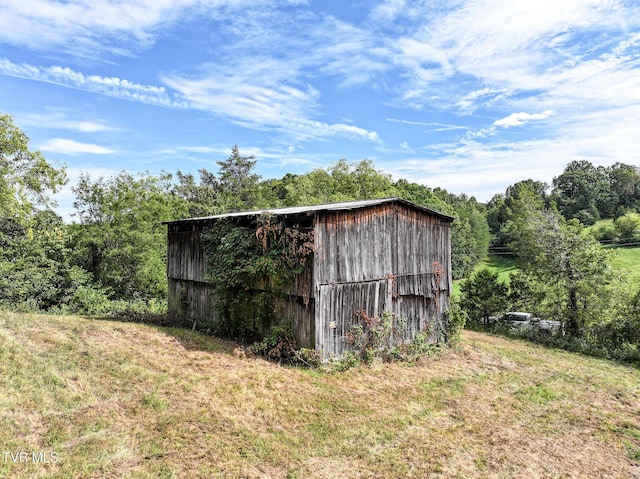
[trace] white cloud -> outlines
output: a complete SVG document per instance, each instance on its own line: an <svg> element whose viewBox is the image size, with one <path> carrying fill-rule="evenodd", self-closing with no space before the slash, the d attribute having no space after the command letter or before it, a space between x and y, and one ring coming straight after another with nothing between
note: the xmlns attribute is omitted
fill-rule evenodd
<svg viewBox="0 0 640 479"><path fill-rule="evenodd" d="M83 133L96 133L116 130L116 128L109 125L105 122L100 120L83 120L71 119L67 114L58 112L50 112L45 114L33 113L19 116L19 124L23 126L33 126L45 129L60 129L80 132Z"/></svg>
<svg viewBox="0 0 640 479"><path fill-rule="evenodd" d="M541 113L533 114L524 112L514 113L504 118L497 120L492 124L495 126L500 126L506 128L513 126L520 126L532 120L542 120L546 119L555 114L554 110L547 110Z"/></svg>
<svg viewBox="0 0 640 479"><path fill-rule="evenodd" d="M508 0L471 0L447 9L434 7L428 4L418 7L397 2L385 2L386 8L392 8L395 17L403 16L408 25L402 37L386 39L394 54L393 61L398 67L407 69L404 82L399 87L406 104L420 108L430 105L445 108L456 106L463 112L472 112L479 108L506 103L514 95L520 100L524 97L535 97L560 88L572 98L574 93L582 97L587 92L593 97L619 94L586 88L581 92L580 82L593 83L593 79L611 77L614 71L627 76L638 66L630 64L632 48L637 48L640 9L626 5L622 1L572 0L563 1L515 2ZM421 22L414 21L416 8L422 8Z"/></svg>
<svg viewBox="0 0 640 479"><path fill-rule="evenodd" d="M151 85L143 85L123 79L112 77L104 77L96 75L86 75L66 67L56 66L42 67L25 64L16 64L5 58L0 60L0 74L20 78L51 83L127 100L170 107L185 107L184 101L170 96L164 87Z"/></svg>
<svg viewBox="0 0 640 479"><path fill-rule="evenodd" d="M288 62L265 58L255 59L250 63L219 65L213 66L197 76L190 78L177 75L166 75L162 80L195 108L211 112L244 127L262 130L272 130L290 135L302 140L319 139L332 136L338 136L361 139L375 142L379 141L377 133L355 126L342 123L325 123L313 119L320 94L313 86L295 81L296 76L295 69Z"/></svg>
<svg viewBox="0 0 640 479"><path fill-rule="evenodd" d="M95 56L106 50L118 54L128 54L133 50L150 47L161 29L178 21L200 15L219 15L226 10L232 10L232 15L240 8L262 5L268 6L274 4L265 0L146 0L135 2L112 0L32 0L28 2L12 1L0 3L0 41L14 45L25 46L33 50L56 51L61 48L71 54L81 56Z"/></svg>
<svg viewBox="0 0 640 479"><path fill-rule="evenodd" d="M74 140L57 138L47 140L40 145L40 150L68 155L91 154L102 155L115 153L113 149L89 143L82 143Z"/></svg>

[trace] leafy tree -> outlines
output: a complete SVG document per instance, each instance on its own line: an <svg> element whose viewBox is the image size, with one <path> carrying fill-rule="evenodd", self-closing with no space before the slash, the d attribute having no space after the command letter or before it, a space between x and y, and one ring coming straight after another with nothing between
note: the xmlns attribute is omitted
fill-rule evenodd
<svg viewBox="0 0 640 479"><path fill-rule="evenodd" d="M187 217L203 217L221 213L222 208L219 202L219 185L216 177L205 169L198 170L201 182L197 183L192 173L184 174L179 170L176 174L179 183L173 188L173 195L177 196L185 200L188 206Z"/></svg>
<svg viewBox="0 0 640 479"><path fill-rule="evenodd" d="M637 241L640 237L640 214L634 212L630 212L618 218L614 222L614 228L617 234L619 243L631 243Z"/></svg>
<svg viewBox="0 0 640 479"><path fill-rule="evenodd" d="M616 201L616 209L613 216L622 216L626 211L640 210L640 167L620 163L617 163L606 169L609 180L611 192Z"/></svg>
<svg viewBox="0 0 640 479"><path fill-rule="evenodd" d="M518 182L513 185L508 187L504 195L495 195L487 205L487 211L486 215L488 224L492 235L492 246L501 248L507 246L510 240L508 225L512 220L523 214L526 209L530 207L541 209L549 204L546 193L548 187L546 183L530 179Z"/></svg>
<svg viewBox="0 0 640 479"><path fill-rule="evenodd" d="M249 156L241 156L238 147L234 146L232 149L231 154L227 160L217 162L220 167L217 181L221 212L235 212L254 209L258 206L260 199L258 196L260 176L254 173L256 161L253 155ZM214 184L213 180L208 182Z"/></svg>
<svg viewBox="0 0 640 479"><path fill-rule="evenodd" d="M608 262L608 254L593 237L585 234L582 225L575 220L566 222L558 213L551 210L539 210L530 208L510 223L511 247L522 270L535 285L536 289L544 293L542 308L548 317L563 321L570 336L580 336L585 325L607 316L609 295L607 289L612 282L613 278Z"/></svg>
<svg viewBox="0 0 640 479"><path fill-rule="evenodd" d="M582 160L569 163L562 174L553 180L553 194L557 201L558 209L566 219L577 219L585 225L593 225L601 217L611 217L615 209L615 201L612 195L609 179L604 168L597 168L588 161Z"/></svg>
<svg viewBox="0 0 640 479"><path fill-rule="evenodd" d="M308 173L291 177L285 184L286 195L284 200L285 206L297 206L321 204L335 202L334 189L334 183L330 173L326 170L322 168L317 168Z"/></svg>
<svg viewBox="0 0 640 479"><path fill-rule="evenodd" d="M455 211L452 205L450 205L434 193L433 190L423 185L415 183L411 183L404 179L401 179L395 182L395 187L401 197L416 204L421 205L446 214L455 215Z"/></svg>
<svg viewBox="0 0 640 479"><path fill-rule="evenodd" d="M499 281L498 274L487 269L482 269L465 281L461 286L461 307L466 311L469 318L473 319L477 321L482 320L483 324L488 324L489 317L506 309L508 302L508 287L503 283Z"/></svg>
<svg viewBox="0 0 640 479"><path fill-rule="evenodd" d="M66 181L65 169L51 166L40 153L29 151L28 137L15 125L9 115L0 115L0 304L4 307L15 309L44 310L65 302L72 293L80 271L72 268L68 261L65 228L60 218L50 211L37 209L53 205L48 193L55 193Z"/></svg>
<svg viewBox="0 0 640 479"><path fill-rule="evenodd" d="M398 196L398 191L395 187L390 176L376 169L371 161L366 159L353 164L342 159L328 169L318 168L309 173L295 177L295 181L289 182L285 187L287 191L285 202L286 206L294 206L318 204L379 198Z"/></svg>
<svg viewBox="0 0 640 479"><path fill-rule="evenodd" d="M33 212L33 208L37 205L45 207L53 204L47 194L57 192L61 186L66 183L66 172L64 167L56 168L49 164L39 151L30 151L28 145L29 139L13 122L12 118L8 115L0 114L0 215L5 218L16 218L23 221Z"/></svg>
<svg viewBox="0 0 640 479"><path fill-rule="evenodd" d="M91 289L91 275L73 263L68 229L60 217L50 210L36 212L25 225L9 219L0 220L0 304L5 307L18 310L37 311L65 310L73 312L84 312L84 307L77 301L81 290L87 291Z"/></svg>
<svg viewBox="0 0 640 479"><path fill-rule="evenodd" d="M99 286L109 291L114 299L133 299L166 298L166 227L160 222L186 216L187 204L183 199L170 194L172 190L171 175L163 174L156 176L142 174L137 177L122 171L118 176L107 179L101 178L93 182L88 175L82 175L74 189L77 198L74 204L79 224L71 225L76 241L74 249L77 263L93 274Z"/></svg>
<svg viewBox="0 0 640 479"><path fill-rule="evenodd" d="M543 304L546 296L545 289L546 285L538 281L536 277L524 271L517 271L519 272L509 274L509 309L516 311L525 311L533 313L537 315L544 315Z"/></svg>

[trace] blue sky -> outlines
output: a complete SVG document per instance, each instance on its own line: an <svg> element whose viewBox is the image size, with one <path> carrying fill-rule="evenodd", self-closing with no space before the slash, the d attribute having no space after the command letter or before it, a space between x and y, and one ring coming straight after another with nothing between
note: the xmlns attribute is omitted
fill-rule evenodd
<svg viewBox="0 0 640 479"><path fill-rule="evenodd" d="M637 1L543 0L414 1L270 0L0 0L0 112L8 113L50 162L66 163L71 182L58 198L60 214L69 215L73 198L70 188L80 173L109 176L121 170L159 172L194 172L203 167L214 173L236 143L242 155L256 155L258 173L267 179L329 166L342 158L354 163L366 158L394 177L470 195L484 201L519 180L530 178L550 182L572 160L586 159L597 165L640 164L640 6Z"/></svg>

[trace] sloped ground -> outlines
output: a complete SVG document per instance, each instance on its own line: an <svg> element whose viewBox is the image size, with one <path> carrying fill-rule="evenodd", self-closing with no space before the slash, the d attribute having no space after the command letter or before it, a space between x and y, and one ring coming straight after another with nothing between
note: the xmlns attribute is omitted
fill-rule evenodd
<svg viewBox="0 0 640 479"><path fill-rule="evenodd" d="M282 367L234 353L235 344L181 330L72 317L0 314L0 477L74 477L362 478L640 478L640 370L602 361L472 332L464 332L460 346L413 364L379 364L338 373L309 371Z"/></svg>

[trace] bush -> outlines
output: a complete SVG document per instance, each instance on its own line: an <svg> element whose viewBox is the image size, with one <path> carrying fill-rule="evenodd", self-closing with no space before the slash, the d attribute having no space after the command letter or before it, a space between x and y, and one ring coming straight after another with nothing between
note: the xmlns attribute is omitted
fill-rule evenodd
<svg viewBox="0 0 640 479"><path fill-rule="evenodd" d="M289 327L283 326L275 326L272 330L262 341L254 343L251 348L253 353L265 357L270 360L280 363L293 364L297 355L294 333Z"/></svg>
<svg viewBox="0 0 640 479"><path fill-rule="evenodd" d="M306 348L302 348L296 352L295 360L295 364L301 365L315 369L319 368L322 364L322 357L320 353L315 350Z"/></svg>
<svg viewBox="0 0 640 479"><path fill-rule="evenodd" d="M634 212L630 212L618 218L614 222L614 227L617 233L620 243L631 243L640 238L640 214Z"/></svg>
<svg viewBox="0 0 640 479"><path fill-rule="evenodd" d="M468 318L466 311L462 309L460 301L456 299L451 300L450 308L446 313L448 321L448 337L446 338L448 343L453 344L457 343L459 339L461 330L464 328Z"/></svg>
<svg viewBox="0 0 640 479"><path fill-rule="evenodd" d="M107 314L110 310L112 305L107 295L101 290L92 286L79 286L70 298L69 305L70 310L75 313L85 314L94 316Z"/></svg>
<svg viewBox="0 0 640 479"><path fill-rule="evenodd" d="M592 234L595 239L601 242L608 243L612 242L616 240L618 236L616 230L613 226L607 225L601 225L596 228L592 230Z"/></svg>

